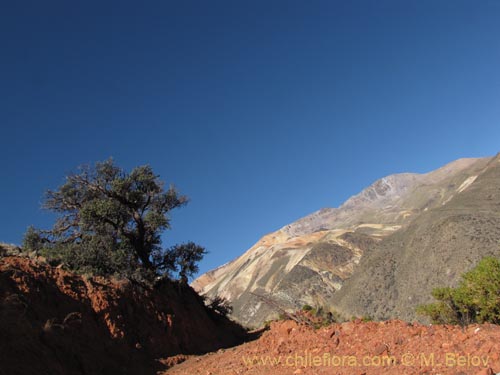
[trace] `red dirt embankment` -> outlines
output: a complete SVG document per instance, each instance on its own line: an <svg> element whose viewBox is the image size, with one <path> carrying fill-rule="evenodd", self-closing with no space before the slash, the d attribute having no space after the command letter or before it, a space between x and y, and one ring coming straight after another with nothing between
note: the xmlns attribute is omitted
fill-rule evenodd
<svg viewBox="0 0 500 375"><path fill-rule="evenodd" d="M228 320L207 311L200 297L188 286L165 280L153 289L126 281L112 281L101 278L86 278L21 257L5 257L0 259L0 375L31 374L70 375L91 374L155 374L157 370L166 368L157 359L178 354L198 354L237 344L242 341L244 331Z"/></svg>
<svg viewBox="0 0 500 375"><path fill-rule="evenodd" d="M493 374L500 371L500 326L490 325L473 325L464 330L455 326L427 326L419 324L410 324L400 321L374 322L364 323L360 321L337 324L316 330L290 321L273 323L270 330L264 333L260 339L237 347L199 357L194 357L164 373L166 375L224 375L247 374L278 375L305 374L324 375L347 374L351 375L402 374L447 374L460 375Z"/></svg>
<svg viewBox="0 0 500 375"><path fill-rule="evenodd" d="M428 326L397 321L364 323L360 321L337 324L315 330L291 321L277 322L256 341L202 356L195 356L167 371L164 364L183 361L187 354L198 354L237 344L244 336L244 332L230 321L207 312L200 297L189 287L166 280L153 289L128 282L83 277L20 257L0 257L0 375L45 374L49 375L116 374L125 375L132 374L151 375L159 371L167 375L302 374L308 375L335 374L409 374L490 375L500 371L500 325L474 325L463 329L453 326Z"/></svg>

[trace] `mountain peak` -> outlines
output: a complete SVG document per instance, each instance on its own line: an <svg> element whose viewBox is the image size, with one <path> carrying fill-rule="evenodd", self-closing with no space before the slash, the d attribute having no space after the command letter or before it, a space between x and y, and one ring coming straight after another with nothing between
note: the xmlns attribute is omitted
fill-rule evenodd
<svg viewBox="0 0 500 375"><path fill-rule="evenodd" d="M413 173L401 173L387 176L376 181L368 187L358 194L351 197L342 205L338 208L346 210L357 210L369 207L372 208L381 207L392 202L397 199L401 198L403 196L420 181L421 175Z"/></svg>
<svg viewBox="0 0 500 375"><path fill-rule="evenodd" d="M297 309L303 304L318 305L331 305L333 298L355 271L358 263L380 243L405 230L426 213L437 212L455 202L476 190L477 183L490 165L492 158L472 159L458 159L430 173L400 173L387 176L376 181L337 208L323 208L264 237L237 259L198 278L192 285L199 291L210 296L220 295L228 299L233 305L234 317L244 324L257 325L272 317L275 311L264 302L270 298L281 308Z"/></svg>

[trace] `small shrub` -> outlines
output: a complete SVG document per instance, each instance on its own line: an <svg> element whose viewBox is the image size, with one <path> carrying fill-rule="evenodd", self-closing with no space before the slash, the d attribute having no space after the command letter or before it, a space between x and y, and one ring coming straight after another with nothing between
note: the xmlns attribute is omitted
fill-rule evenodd
<svg viewBox="0 0 500 375"><path fill-rule="evenodd" d="M476 267L463 275L459 285L455 288L451 288L447 287L434 289L432 293L437 302L426 305L419 306L416 313L429 317L433 323L440 324L458 324L464 326L474 323L483 323L487 322L496 324L500 324L500 259L490 257L486 257L480 261Z"/></svg>
<svg viewBox="0 0 500 375"><path fill-rule="evenodd" d="M313 307L307 304L305 304L304 306L303 304L302 311L312 311L313 309Z"/></svg>
<svg viewBox="0 0 500 375"><path fill-rule="evenodd" d="M280 313L277 320L280 321L289 320L290 318L290 316L284 313Z"/></svg>
<svg viewBox="0 0 500 375"><path fill-rule="evenodd" d="M29 226L23 238L22 243L22 247L25 252L38 252L43 248L44 242L41 235L40 231L36 230L33 226Z"/></svg>

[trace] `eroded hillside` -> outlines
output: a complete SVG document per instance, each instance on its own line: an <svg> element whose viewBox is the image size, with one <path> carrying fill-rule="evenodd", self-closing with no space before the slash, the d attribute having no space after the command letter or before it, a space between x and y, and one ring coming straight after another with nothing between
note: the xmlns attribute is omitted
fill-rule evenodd
<svg viewBox="0 0 500 375"><path fill-rule="evenodd" d="M456 193L439 206L424 212L404 228L381 241L360 263L353 275L333 298L333 303L338 310L351 314L365 314L381 319L396 317L409 320L415 318L415 306L431 301L430 291L436 286L455 286L461 275L475 266L482 257L489 256L500 257L500 155L488 161L485 167L476 175L465 180L459 185Z"/></svg>
<svg viewBox="0 0 500 375"><path fill-rule="evenodd" d="M460 159L432 172L425 174L402 173L380 179L339 207L323 209L265 236L241 256L233 261L203 275L192 284L194 288L210 296L219 295L228 299L234 306L234 318L246 325L257 326L279 314L276 307L294 310L305 304L335 307L338 303L346 316L356 313L361 315L372 314L378 316L387 314L372 308L369 293L371 288L388 286L381 282L374 283L370 276L375 272L390 276L393 272L394 262L382 255L376 260L364 262L364 269L356 266L376 250L389 247L404 258L406 253L389 244L414 228L424 228L430 217L446 217L463 198L474 203L474 194L485 194L490 184L499 185L495 177L484 183L486 176L494 164L491 158L476 159ZM472 248L476 252L463 267L453 260L448 268L441 270L456 277L465 269L473 265L479 256L491 253L491 249L483 251L477 251L484 236L500 239L497 234L484 227L484 233L476 233L477 240ZM419 296L429 295L430 289L444 278L435 278L429 283L424 282L429 269L436 273L435 267L426 268L426 258L430 261L439 254L433 253L423 257L412 253L421 261L418 284L407 283L406 289L419 289ZM345 301L353 301L358 297L348 297L344 300L336 296L346 281L361 271L364 282L358 286L359 294L367 293L359 306ZM451 235L430 240L446 242L448 247L463 247L465 252L470 242L461 242L461 236L455 238ZM464 206L461 214L475 217L477 210L491 210L488 205L478 206L473 204ZM479 215L476 228L480 232L485 220L494 226L496 222L489 217ZM384 304L387 297L396 301L394 293L382 296L380 304ZM438 220L427 228L432 232L437 229ZM409 307L424 299L409 300ZM490 203L498 204L498 197L494 196ZM383 269L376 268L377 262L383 264ZM412 317L407 308L405 317ZM444 267L443 262L436 262L440 267ZM378 250L376 254L383 254L384 250ZM461 230L461 225L452 231Z"/></svg>
<svg viewBox="0 0 500 375"><path fill-rule="evenodd" d="M0 375L27 374L75 375L88 374L152 374L164 367L158 359L177 354L202 353L237 344L245 337L242 329L226 319L208 312L201 299L190 287L166 279L152 289L127 281L113 281L101 278L82 277L34 260L18 257L0 257L0 351L2 359Z"/></svg>

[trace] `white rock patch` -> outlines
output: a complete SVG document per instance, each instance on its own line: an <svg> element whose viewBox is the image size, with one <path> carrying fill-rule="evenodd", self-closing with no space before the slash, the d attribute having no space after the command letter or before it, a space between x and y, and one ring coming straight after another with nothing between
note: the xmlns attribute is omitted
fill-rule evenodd
<svg viewBox="0 0 500 375"><path fill-rule="evenodd" d="M476 180L478 176L477 175L475 176L471 176L466 179L460 186L457 191L459 193L463 192L466 189Z"/></svg>

